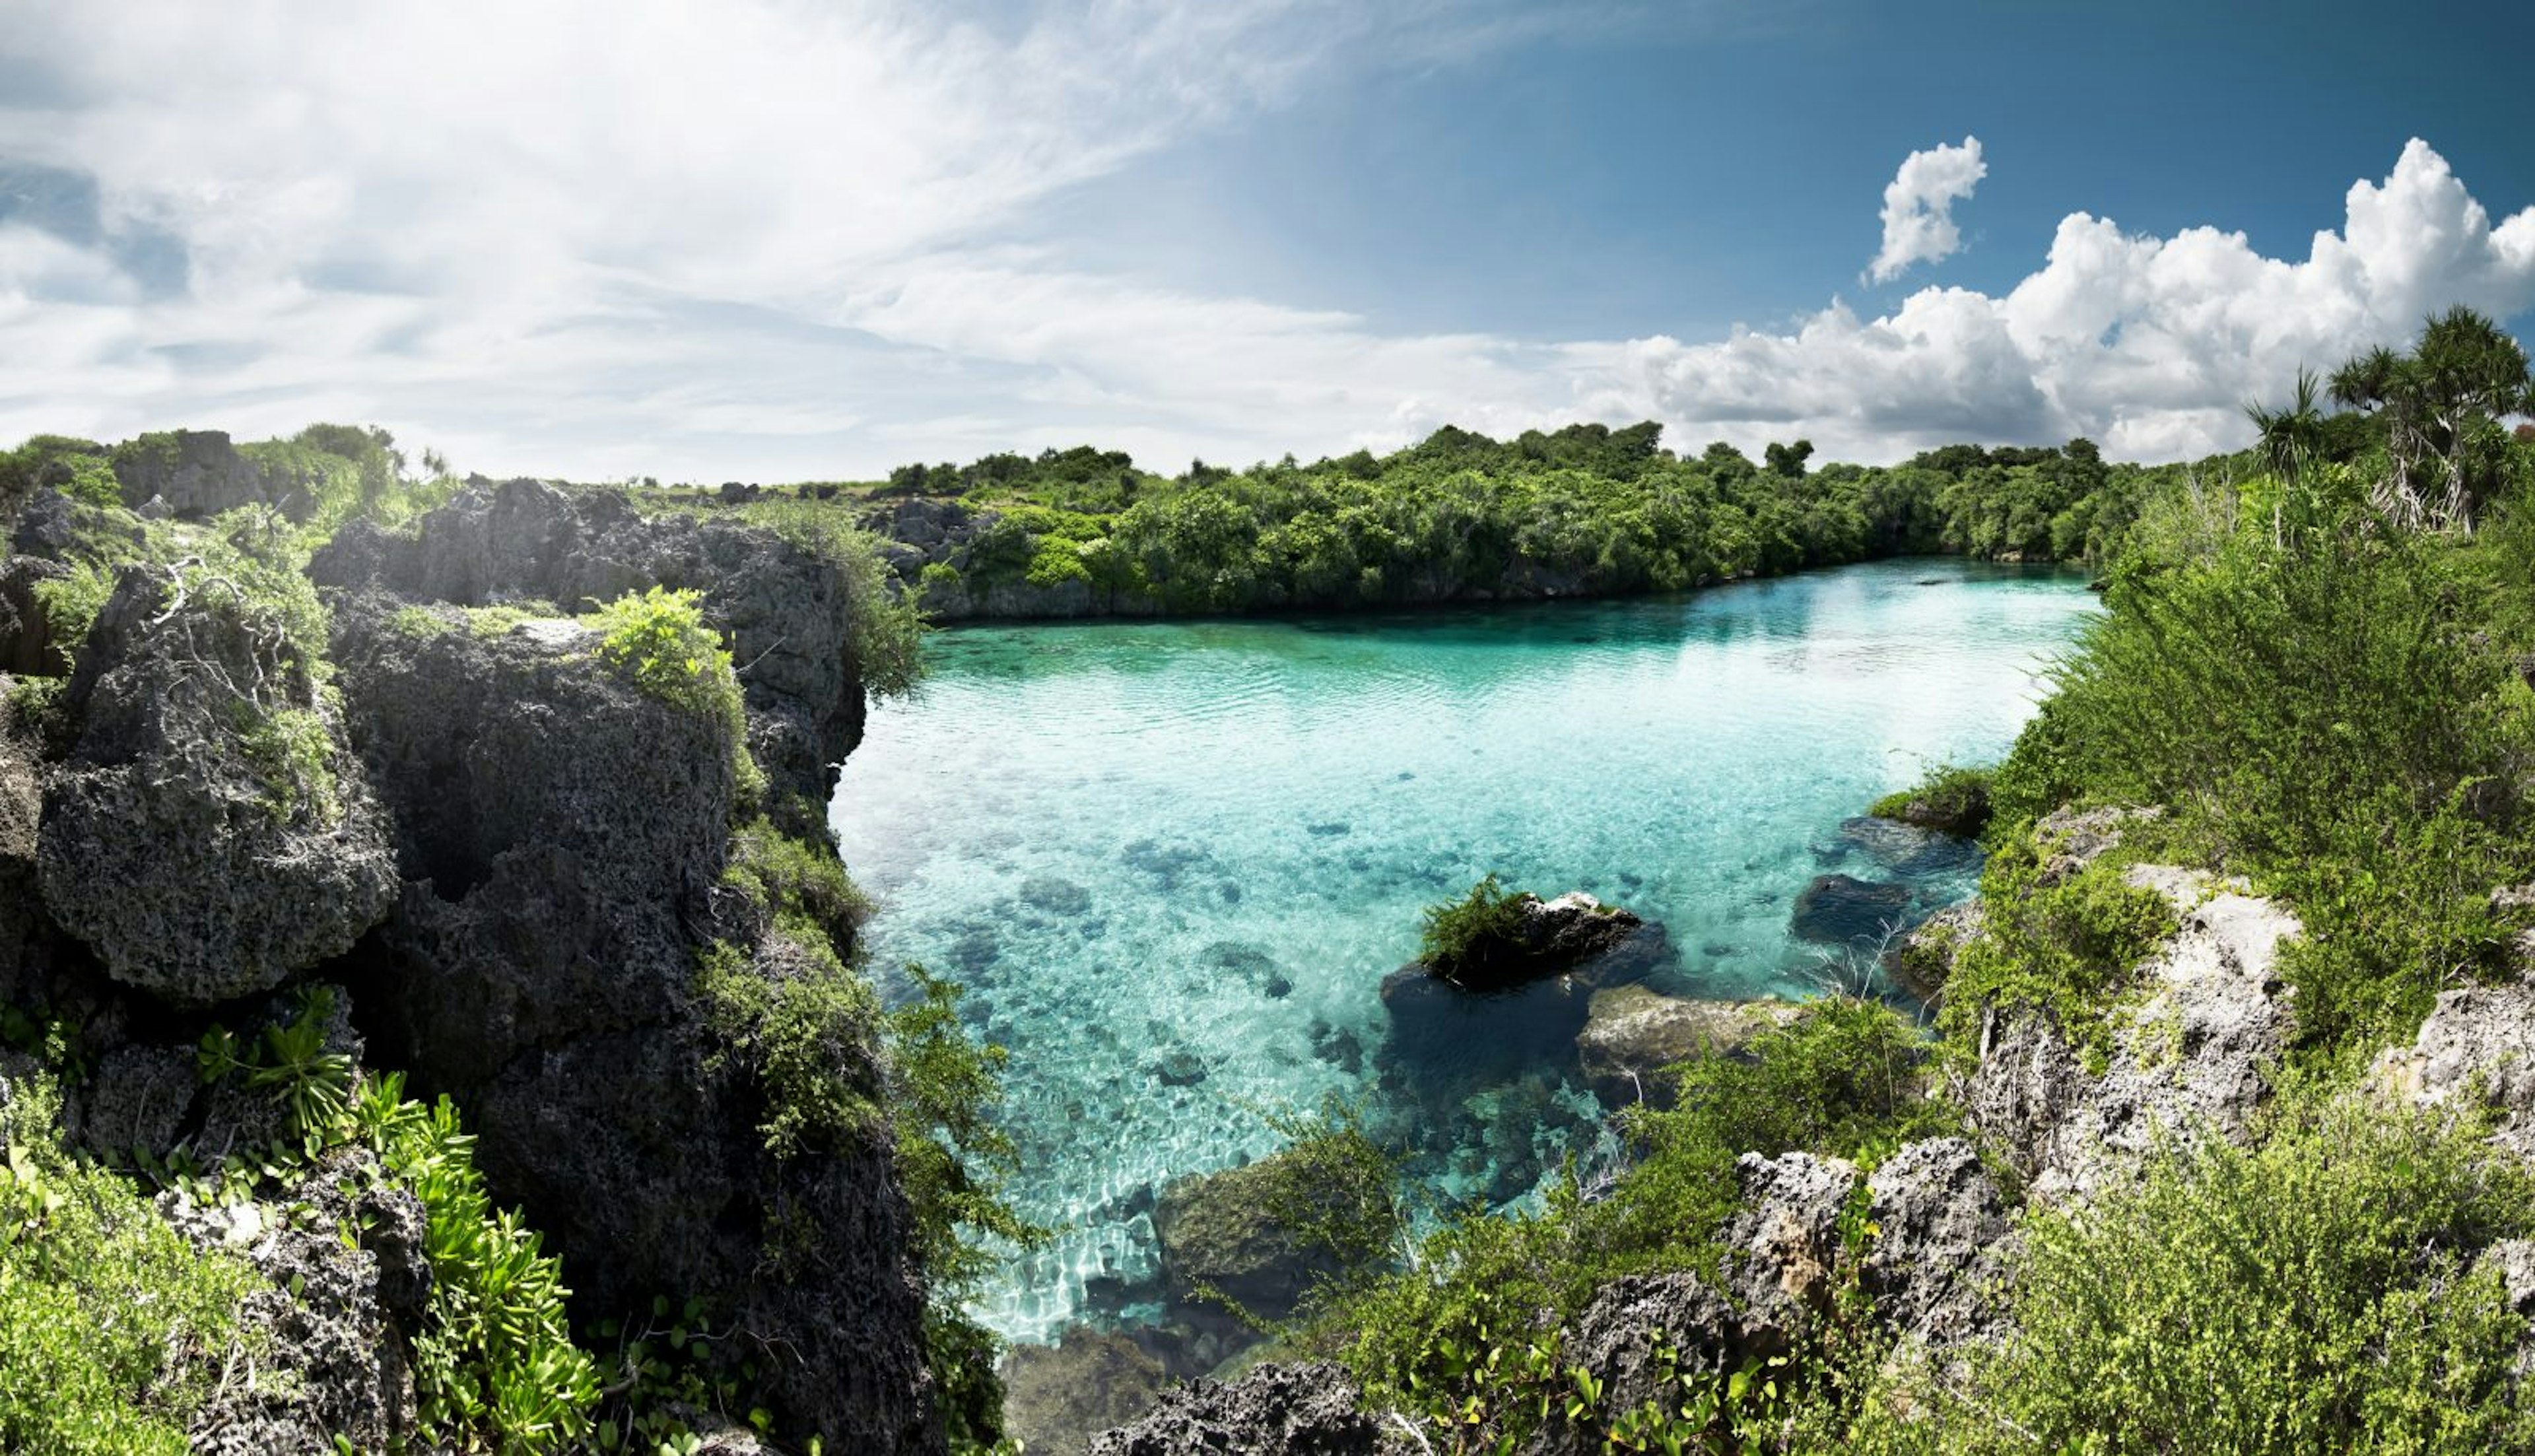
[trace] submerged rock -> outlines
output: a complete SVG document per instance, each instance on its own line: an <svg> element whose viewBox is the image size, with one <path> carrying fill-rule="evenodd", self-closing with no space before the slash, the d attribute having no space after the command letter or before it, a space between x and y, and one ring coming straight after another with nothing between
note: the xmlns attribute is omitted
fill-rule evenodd
<svg viewBox="0 0 2535 1456"><path fill-rule="evenodd" d="M1909 886L1897 883L1865 881L1840 873L1816 877L1797 897L1789 926L1796 938L1822 944L1874 948L1897 934L1907 920L1914 895Z"/></svg>
<svg viewBox="0 0 2535 1456"><path fill-rule="evenodd" d="M1295 1165L1292 1153L1281 1153L1242 1167L1176 1180L1164 1189L1152 1216L1166 1289L1171 1302L1184 1309L1219 1309L1202 1290L1210 1290L1237 1303L1254 1316L1272 1321L1291 1315L1318 1277L1335 1268L1324 1252L1302 1246L1271 1210Z"/></svg>
<svg viewBox="0 0 2535 1456"><path fill-rule="evenodd" d="M1842 841L1859 849L1887 872L1914 878L1966 872L1979 864L1980 852L1976 844L1965 838L1928 826L1872 816L1858 816L1842 820L1840 827Z"/></svg>
<svg viewBox="0 0 2535 1456"><path fill-rule="evenodd" d="M1576 1039L1579 1064L1588 1084L1606 1107L1621 1108L1641 1102L1656 1108L1670 1108L1678 1094L1678 1080L1668 1070L1699 1057L1735 1057L1760 1032L1785 1023L1796 1013L1793 1005L1775 1001L1701 1001L1663 996L1638 984L1596 991L1590 998L1586 1024Z"/></svg>
<svg viewBox="0 0 2535 1456"><path fill-rule="evenodd" d="M1055 1456L1080 1456L1101 1431L1128 1425L1145 1412L1161 1393L1167 1378L1163 1364L1124 1334L1098 1332L1078 1326L1065 1330L1055 1346L1017 1345L1005 1357L1000 1369L1005 1391L1004 1415L1008 1432L1023 1441L1027 1450Z"/></svg>
<svg viewBox="0 0 2535 1456"><path fill-rule="evenodd" d="M1090 1445L1091 1456L1192 1456L1197 1453L1237 1453L1241 1456L1404 1456L1418 1447L1362 1406L1363 1393L1352 1377L1335 1365L1265 1365L1228 1384L1205 1378L1164 1394L1153 1409L1134 1424L1102 1433Z"/></svg>

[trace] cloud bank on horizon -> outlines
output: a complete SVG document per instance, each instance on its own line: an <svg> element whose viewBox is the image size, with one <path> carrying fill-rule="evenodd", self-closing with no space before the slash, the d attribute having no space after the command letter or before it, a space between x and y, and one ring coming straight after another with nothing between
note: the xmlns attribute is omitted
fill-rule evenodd
<svg viewBox="0 0 2535 1456"><path fill-rule="evenodd" d="M529 8L478 0L396 9L274 0L251 26L176 0L91 5L38 4L0 38L0 438L52 430L107 437L187 423L274 433L319 418L376 421L484 470L715 479L872 476L896 461L1095 442L1159 465L1394 448L1449 422L1498 435L1581 419L1664 421L1675 446L1812 438L1824 456L1881 462L1952 440L2047 444L2085 434L2117 456L2164 460L2244 444L2243 401L2280 395L2295 372L2412 334L2427 312L2460 302L2506 320L2535 309L2535 206L2496 222L2433 148L2415 139L2300 259L2267 257L2217 224L2147 236L2080 212L2063 219L2041 266L2000 295L1931 282L1869 317L1843 303L1708 341L1648 337L1546 342L1488 333L1401 333L1340 310L1153 280L1087 263L1042 222L1067 189L1309 97L1364 66L1448 66L1542 40L1544 22L1510 3L1354 7L1328 0L1106 0L1014 20L883 0L814 10L777 1L569 0ZM1877 280L1938 267L1962 246L1953 212L1988 171L1977 137L1909 153L1885 194ZM1607 24L1644 24L1635 6L1612 4Z"/></svg>

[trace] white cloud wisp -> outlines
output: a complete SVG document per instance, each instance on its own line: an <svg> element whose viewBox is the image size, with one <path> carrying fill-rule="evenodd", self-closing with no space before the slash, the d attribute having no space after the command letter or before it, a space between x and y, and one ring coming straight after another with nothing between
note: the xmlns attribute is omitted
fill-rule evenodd
<svg viewBox="0 0 2535 1456"><path fill-rule="evenodd" d="M1868 276L1876 283L1889 282L1915 264L1939 262L1961 248L1960 233L1950 214L1953 203L1969 199L1987 171L1978 137L1967 137L1961 146L1946 145L1909 153L1885 191L1882 212L1883 236L1879 252L1869 266Z"/></svg>

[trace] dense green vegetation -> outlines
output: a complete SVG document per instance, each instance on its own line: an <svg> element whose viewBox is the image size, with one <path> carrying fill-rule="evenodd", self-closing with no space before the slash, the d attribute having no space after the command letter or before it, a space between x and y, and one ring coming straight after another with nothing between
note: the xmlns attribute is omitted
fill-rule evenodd
<svg viewBox="0 0 2535 1456"><path fill-rule="evenodd" d="M12 1072L0 1117L7 1165L0 1167L0 1447L99 1456L185 1451L187 1422L213 1397L224 1362L257 1353L239 1322L239 1305L265 1283L242 1258L196 1252L128 1182L71 1153L56 1131L59 1093L52 1075Z"/></svg>
<svg viewBox="0 0 2535 1456"><path fill-rule="evenodd" d="M1082 449L897 471L875 495L953 495L998 514L960 572L938 562L924 572L928 602L956 583L973 593L1012 583L1050 588L1078 582L1098 602L1188 612L1365 605L1505 595L1613 594L1682 589L1721 579L1897 554L1948 551L2013 560L2098 560L2115 550L2143 492L2184 470L2108 464L2089 441L2055 449L1947 448L1891 468L1834 464L1809 470L1810 444L1771 448L1762 464L1721 444L1683 456L1661 448L1657 424L1618 429L1585 424L1501 443L1452 427L1387 457L1360 453L1304 466L1289 458L1236 472L1199 464L1172 478L1137 470L1125 455Z"/></svg>

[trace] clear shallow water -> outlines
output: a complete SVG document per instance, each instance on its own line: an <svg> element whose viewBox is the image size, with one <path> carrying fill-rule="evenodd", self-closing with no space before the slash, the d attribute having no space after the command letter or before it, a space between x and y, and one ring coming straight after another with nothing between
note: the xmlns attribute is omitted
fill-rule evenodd
<svg viewBox="0 0 2535 1456"><path fill-rule="evenodd" d="M1022 1212L1063 1230L1053 1245L1011 1267L979 1312L1008 1338L1044 1340L1087 1307L1153 1274L1150 1200L1170 1178L1239 1163L1276 1145L1265 1114L1368 1091L1385 1023L1378 982L1414 952L1421 908L1492 871L1545 894L1578 886L1666 925L1679 957L1658 988L1692 996L1806 995L1818 955L1786 933L1794 896L1825 871L1894 878L1839 833L1841 821L1935 762L1994 760L2032 709L2039 668L2095 608L2079 575L1915 559L1725 587L1683 598L1317 620L970 628L937 634L922 697L879 710L843 772L833 816L850 871L882 903L870 932L878 965L917 960L965 984L970 1020L1010 1050L1008 1125L1022 1148ZM1498 1149L1475 1151L1444 1182L1456 1195L1483 1191ZM1969 888L1960 869L1922 889L1932 901Z"/></svg>

